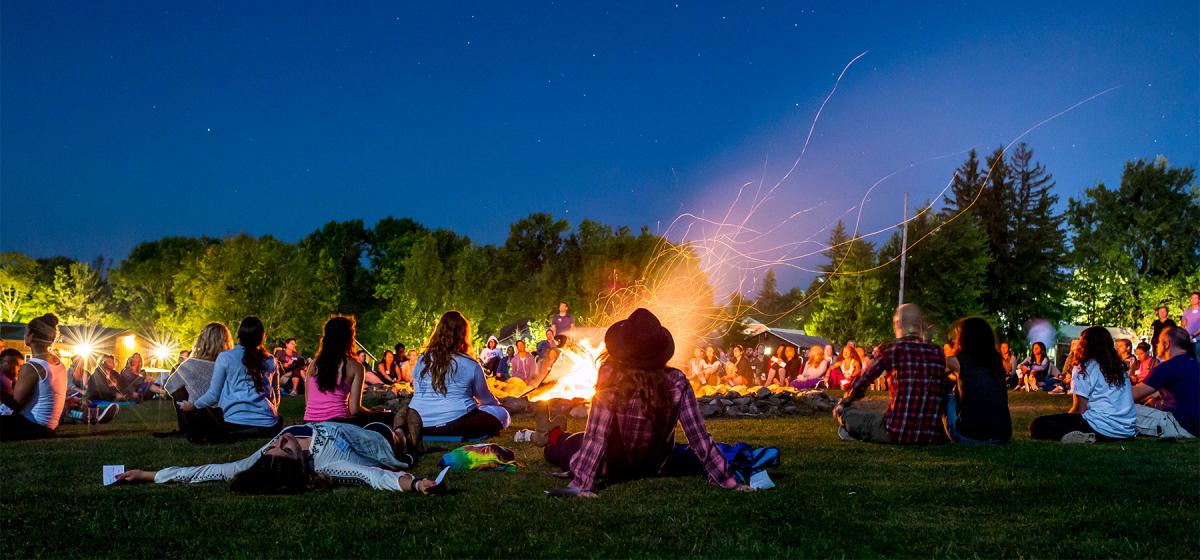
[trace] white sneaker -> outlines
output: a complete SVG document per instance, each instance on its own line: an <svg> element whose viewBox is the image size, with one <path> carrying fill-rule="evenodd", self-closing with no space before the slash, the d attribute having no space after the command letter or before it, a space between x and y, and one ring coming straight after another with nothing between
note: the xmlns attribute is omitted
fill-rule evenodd
<svg viewBox="0 0 1200 560"><path fill-rule="evenodd" d="M514 437L514 442L518 443L522 443L531 442L531 437L535 431L527 429L522 429L515 433Z"/></svg>
<svg viewBox="0 0 1200 560"><path fill-rule="evenodd" d="M838 430L838 435L841 440L846 441L854 441L854 439L848 432L844 426L839 425Z"/></svg>
<svg viewBox="0 0 1200 560"><path fill-rule="evenodd" d="M1087 433L1079 431L1073 431L1064 435L1060 441L1065 444L1094 444L1096 441L1096 435L1093 433Z"/></svg>

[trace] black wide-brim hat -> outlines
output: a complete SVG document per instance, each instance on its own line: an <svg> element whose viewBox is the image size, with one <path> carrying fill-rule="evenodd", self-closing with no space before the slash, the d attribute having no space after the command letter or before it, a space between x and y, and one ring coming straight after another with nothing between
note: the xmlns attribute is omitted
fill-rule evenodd
<svg viewBox="0 0 1200 560"><path fill-rule="evenodd" d="M627 366L639 368L657 368L664 367L674 354L675 348L673 337L653 313L643 308L638 308L626 319L618 322L609 327L604 338L607 352L617 361Z"/></svg>

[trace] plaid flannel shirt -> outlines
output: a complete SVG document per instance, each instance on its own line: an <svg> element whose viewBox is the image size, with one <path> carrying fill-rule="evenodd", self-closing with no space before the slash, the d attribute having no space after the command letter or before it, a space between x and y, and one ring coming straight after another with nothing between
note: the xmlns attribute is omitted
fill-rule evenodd
<svg viewBox="0 0 1200 560"><path fill-rule="evenodd" d="M875 353L875 360L863 375L857 378L848 390L844 402L849 403L860 398L875 379L888 372L894 372L890 402L884 417L884 424L892 443L915 444L944 442L947 438L940 418L945 410L946 400L952 385L946 370L946 361L942 349L917 337L904 337L884 346Z"/></svg>
<svg viewBox="0 0 1200 560"><path fill-rule="evenodd" d="M581 447L571 461L572 487L584 491L593 491L598 477L615 472L625 475L657 475L673 451L676 422L682 425L691 450L702 463L710 481L725 488L733 488L737 483L707 430L693 391L684 374L675 368L666 373L674 407L666 414L653 418L646 415L646 406L635 397L619 407L609 393L598 392L592 403ZM611 366L603 365L599 373L601 383L612 374Z"/></svg>

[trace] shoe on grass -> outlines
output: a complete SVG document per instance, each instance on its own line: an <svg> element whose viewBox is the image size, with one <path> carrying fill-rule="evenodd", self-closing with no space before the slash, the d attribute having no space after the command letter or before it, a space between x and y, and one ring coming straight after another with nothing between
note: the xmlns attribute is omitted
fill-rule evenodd
<svg viewBox="0 0 1200 560"><path fill-rule="evenodd" d="M1096 435L1093 433L1087 433L1079 431L1071 431L1063 436L1060 442L1066 444L1094 444L1096 441Z"/></svg>
<svg viewBox="0 0 1200 560"><path fill-rule="evenodd" d="M96 424L105 424L111 422L116 416L120 409L119 405L116 403L111 403L104 408L104 409L96 419Z"/></svg>
<svg viewBox="0 0 1200 560"><path fill-rule="evenodd" d="M532 430L526 429L522 429L514 434L514 443L525 443L531 441L531 437L535 432Z"/></svg>
<svg viewBox="0 0 1200 560"><path fill-rule="evenodd" d="M838 430L838 435L841 440L846 441L853 441L854 439L849 433L847 429L843 426L839 425Z"/></svg>

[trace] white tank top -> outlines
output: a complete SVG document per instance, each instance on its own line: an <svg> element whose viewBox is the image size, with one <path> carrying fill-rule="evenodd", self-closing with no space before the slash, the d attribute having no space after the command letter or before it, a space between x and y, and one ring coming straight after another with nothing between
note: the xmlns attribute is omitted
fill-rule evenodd
<svg viewBox="0 0 1200 560"><path fill-rule="evenodd" d="M54 430L59 423L64 406L67 382L66 367L61 363L52 366L47 361L32 357L29 362L38 365L33 368L35 373L39 378L30 401L21 412L24 417L33 422Z"/></svg>

